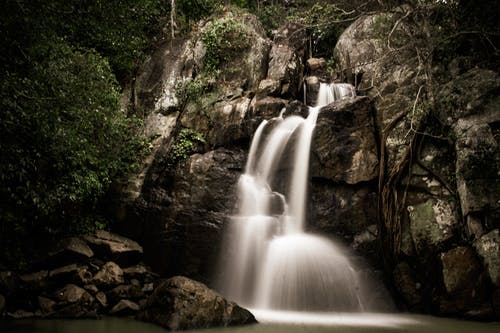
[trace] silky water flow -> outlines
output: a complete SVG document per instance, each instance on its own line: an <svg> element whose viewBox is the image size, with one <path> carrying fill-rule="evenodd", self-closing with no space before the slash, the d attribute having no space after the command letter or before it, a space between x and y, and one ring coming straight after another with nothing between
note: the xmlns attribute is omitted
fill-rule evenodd
<svg viewBox="0 0 500 333"><path fill-rule="evenodd" d="M365 310L365 288L360 278L341 247L329 239L304 232L306 216L309 170L309 156L313 132L320 108L339 99L355 96L355 88L347 84L327 84L321 83L316 106L309 108L309 115L306 119L294 115L286 117L280 116L261 123L253 137L245 170L238 183L238 214L229 220L225 240L218 289L229 299L256 310L305 311L355 312Z"/></svg>

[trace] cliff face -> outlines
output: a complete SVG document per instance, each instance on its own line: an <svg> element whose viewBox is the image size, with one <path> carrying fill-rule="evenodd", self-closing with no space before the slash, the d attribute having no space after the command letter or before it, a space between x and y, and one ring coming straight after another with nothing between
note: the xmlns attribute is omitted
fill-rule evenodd
<svg viewBox="0 0 500 333"><path fill-rule="evenodd" d="M429 82L428 72L411 52L396 50L373 34L378 20L377 15L357 19L342 35L335 49L336 62L344 74L367 96L329 105L321 111L313 140L308 229L338 236L375 264L386 269L402 302L412 310L442 314L498 316L500 299L499 183L500 157L498 146L500 117L498 96L500 77L492 70L473 68L440 68L439 81ZM235 210L237 180L243 169L250 138L260 121L277 116L285 107L285 114L308 112L300 101L306 88L310 101L321 80L329 77L324 60L305 59L307 47L306 29L298 23L289 23L279 29L270 41L253 15L226 12L219 17L200 24L188 38L161 46L143 66L136 80L131 102L146 113L146 135L153 137L153 152L143 169L123 190L116 205L120 231L142 242L152 267L166 275L182 274L208 282L216 262L224 224ZM211 52L207 33L222 25L228 26L236 23L230 43L230 57L220 59L216 72L207 71ZM430 95L435 106L429 113L424 106ZM383 261L377 250L380 243L384 252Z"/></svg>
<svg viewBox="0 0 500 333"><path fill-rule="evenodd" d="M343 33L335 49L336 60L342 67L363 77L358 86L374 98L380 138L381 170L379 181L380 223L381 237L387 268L392 274L394 286L404 302L410 309L440 314L490 317L499 315L498 260L500 256L498 238L500 203L499 173L500 157L499 147L500 101L498 95L500 87L500 76L495 71L456 65L461 61L455 60L445 64L435 64L429 69L410 47L390 47L390 41L376 36L377 25L389 15L399 15L395 13L374 15L359 19Z"/></svg>

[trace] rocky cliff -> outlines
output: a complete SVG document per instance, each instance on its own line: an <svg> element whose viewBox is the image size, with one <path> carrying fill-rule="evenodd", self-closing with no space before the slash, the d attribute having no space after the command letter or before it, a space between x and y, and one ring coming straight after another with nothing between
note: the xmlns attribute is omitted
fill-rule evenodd
<svg viewBox="0 0 500 333"><path fill-rule="evenodd" d="M334 52L339 73L357 86L360 97L331 104L321 110L313 140L308 229L339 237L377 266L384 267L402 304L413 310L441 314L492 317L500 314L499 174L500 156L498 147L500 115L498 97L500 78L496 72L479 68L444 66L429 69L413 53L385 42L375 33L382 17L404 15L397 12L361 17L341 35ZM285 108L285 114L307 112L303 100L310 105L319 82L331 79L324 60L306 58L308 37L304 26L294 21L284 25L269 40L255 16L227 11L219 16L200 23L188 37L161 45L145 63L136 79L129 103L146 116L146 135L152 138L153 154L144 162L143 169L123 189L115 205L119 231L141 241L152 268L166 275L181 274L209 282L216 262L223 229L236 205L235 193L237 180L243 169L250 138L260 121L276 116ZM230 41L225 47L228 57L214 56L210 36ZM432 113L426 105L429 101L433 102Z"/></svg>

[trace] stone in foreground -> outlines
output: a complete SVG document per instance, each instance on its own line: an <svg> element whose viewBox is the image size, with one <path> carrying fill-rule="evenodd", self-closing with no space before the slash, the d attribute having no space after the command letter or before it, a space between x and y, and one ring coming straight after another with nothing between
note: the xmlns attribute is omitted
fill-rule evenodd
<svg viewBox="0 0 500 333"><path fill-rule="evenodd" d="M205 285L182 276L176 276L164 281L157 287L149 298L146 305L138 316L139 319L157 324L172 331L178 330L199 329L203 328L240 325L256 323L254 316L247 310L232 302L228 301Z"/></svg>

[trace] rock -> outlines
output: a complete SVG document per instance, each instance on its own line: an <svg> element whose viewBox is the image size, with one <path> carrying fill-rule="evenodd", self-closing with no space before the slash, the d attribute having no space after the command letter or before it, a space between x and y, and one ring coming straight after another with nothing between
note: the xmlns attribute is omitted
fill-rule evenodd
<svg viewBox="0 0 500 333"><path fill-rule="evenodd" d="M94 234L84 236L85 239L99 256L105 259L114 261L120 264L127 265L136 263L143 254L143 249L137 242L122 236L105 231L99 230Z"/></svg>
<svg viewBox="0 0 500 333"><path fill-rule="evenodd" d="M104 308L106 308L108 305L108 303L106 295L101 291L100 291L96 293L95 297L99 304Z"/></svg>
<svg viewBox="0 0 500 333"><path fill-rule="evenodd" d="M38 305L43 314L45 315L53 313L57 304L56 302L48 298L42 296L38 296Z"/></svg>
<svg viewBox="0 0 500 333"><path fill-rule="evenodd" d="M480 272L481 267L472 248L461 246L463 247L458 247L441 254L440 257L443 269L443 280L446 290L450 294L463 291L465 289L470 289L474 288Z"/></svg>
<svg viewBox="0 0 500 333"><path fill-rule="evenodd" d="M318 116L317 123L312 142L312 177L322 177L337 182L344 182L350 184L354 184L375 179L378 175L378 153L370 99L362 97L351 99L344 99L322 108Z"/></svg>
<svg viewBox="0 0 500 333"><path fill-rule="evenodd" d="M267 79L270 84L266 84L266 86L273 86L280 85L276 91L279 95L289 97L297 97L301 86L304 65L302 59L303 59L307 40L306 31L303 25L297 22L288 22L279 29L274 38L269 57L270 60L268 68ZM260 87L262 89L262 82Z"/></svg>
<svg viewBox="0 0 500 333"><path fill-rule="evenodd" d="M138 279L143 280L149 277L159 277L159 275L155 273L148 267L142 264L138 264L138 265L131 266L123 269L123 273L125 278L129 280L134 279Z"/></svg>
<svg viewBox="0 0 500 333"><path fill-rule="evenodd" d="M61 302L72 303L81 302L85 303L90 302L94 299L86 290L77 286L73 284L69 284L55 292L54 296Z"/></svg>
<svg viewBox="0 0 500 333"><path fill-rule="evenodd" d="M121 285L116 287L107 293L107 297L109 298L112 303L117 302L121 299L134 299L134 300L142 298L145 296L140 287L139 287L132 285Z"/></svg>
<svg viewBox="0 0 500 333"><path fill-rule="evenodd" d="M17 319L28 319L33 318L37 315L34 312L22 310L23 309L19 309L12 313L8 312L7 315L8 318Z"/></svg>
<svg viewBox="0 0 500 333"><path fill-rule="evenodd" d="M257 322L251 313L232 302L226 300L203 284L184 277L177 276L162 282L148 299L147 303L144 309L139 313L138 318L142 320L155 323L169 330L183 330L225 326L230 326L255 323Z"/></svg>
<svg viewBox="0 0 500 333"><path fill-rule="evenodd" d="M153 291L154 289L154 284L152 283L147 283L143 285L142 291L145 293L149 293Z"/></svg>
<svg viewBox="0 0 500 333"><path fill-rule="evenodd" d="M475 242L474 245L477 252L479 254L483 261L487 270L488 275L493 283L497 288L500 287L500 236L499 231L500 230L496 229L484 235Z"/></svg>
<svg viewBox="0 0 500 333"><path fill-rule="evenodd" d="M93 294L95 294L99 292L98 288L95 285L91 284L89 285L84 285L83 288L88 291L92 293Z"/></svg>
<svg viewBox="0 0 500 333"><path fill-rule="evenodd" d="M12 271L0 271L0 293L1 293L7 296L16 291L20 283L18 275Z"/></svg>
<svg viewBox="0 0 500 333"><path fill-rule="evenodd" d="M267 96L263 98L255 98L253 102L253 113L252 117L257 119L268 120L274 117L277 117L286 105L287 101L280 98Z"/></svg>
<svg viewBox="0 0 500 333"><path fill-rule="evenodd" d="M439 199L430 199L427 201L417 205L407 207L409 214L411 235L417 252L423 252L434 251L439 248L442 244L453 237L457 222L454 207L452 202L446 201Z"/></svg>
<svg viewBox="0 0 500 333"><path fill-rule="evenodd" d="M69 284L54 293L54 297L58 299L60 302L57 306L55 315L56 317L71 318L95 318L97 315L96 308L97 310L97 304L94 297L92 296L84 289L72 284Z"/></svg>
<svg viewBox="0 0 500 333"><path fill-rule="evenodd" d="M78 284L84 284L88 282L92 278L92 274L88 270L88 266L81 266L77 264L71 264L66 266L60 267L49 272L49 276L50 284L54 285L55 284L60 284L66 282L72 282Z"/></svg>
<svg viewBox="0 0 500 333"><path fill-rule="evenodd" d="M85 241L80 238L75 237L71 237L60 240L49 252L47 258L43 260L46 263L52 267L60 267L66 265L80 262L85 261L90 258L94 255L93 251L90 248Z"/></svg>
<svg viewBox="0 0 500 333"><path fill-rule="evenodd" d="M305 79L306 87L306 99L305 103L310 106L315 106L317 102L317 97L319 92L320 86L320 81L318 77L316 76L309 76Z"/></svg>
<svg viewBox="0 0 500 333"><path fill-rule="evenodd" d="M323 233L335 234L345 239L350 242L357 235L365 231L377 218L377 195L375 191L365 186L361 186L355 187L343 184L334 185L326 180L321 178L316 178L312 180L311 193L312 218L310 220L310 226Z"/></svg>
<svg viewBox="0 0 500 333"><path fill-rule="evenodd" d="M6 301L5 297L1 294L0 295L0 316L2 316L5 310L6 306Z"/></svg>
<svg viewBox="0 0 500 333"><path fill-rule="evenodd" d="M326 69L327 64L324 58L309 58L306 63L307 69L312 72L319 70L322 70Z"/></svg>
<svg viewBox="0 0 500 333"><path fill-rule="evenodd" d="M48 285L48 271L44 270L43 269L42 271L31 273L20 275L19 278L20 280L23 284L24 289L30 290L32 291L41 290L45 289Z"/></svg>
<svg viewBox="0 0 500 333"><path fill-rule="evenodd" d="M193 129L204 134L205 139L209 145L215 147L232 145L230 143L240 140L245 140L249 138L249 132L247 128L248 113L250 108L251 99L246 96L237 97L231 100L219 99L222 97L212 94L207 94L194 103L189 103L186 107L180 119L180 124L185 127Z"/></svg>
<svg viewBox="0 0 500 333"><path fill-rule="evenodd" d="M460 199L461 207L463 216L467 216L471 213L486 211L500 210L500 187L490 185L498 180L498 171L500 167L500 149L490 127L487 123L480 123L476 121L466 120L459 120L455 126L454 131L457 136L456 145L456 167L457 189ZM498 119L500 122L500 115Z"/></svg>
<svg viewBox="0 0 500 333"><path fill-rule="evenodd" d="M493 293L492 298L492 302L493 308L497 317L499 317L500 315L500 289L498 289Z"/></svg>
<svg viewBox="0 0 500 333"><path fill-rule="evenodd" d="M395 268L393 272L393 277L395 286L399 292L403 297L406 303L413 307L419 305L421 302L421 296L418 290L417 286L417 282L413 276L412 270L408 264L404 262L400 262Z"/></svg>
<svg viewBox="0 0 500 333"><path fill-rule="evenodd" d="M124 283L123 273L122 269L114 262L107 262L101 269L92 279L92 283L98 286L102 286L106 288L112 287Z"/></svg>
<svg viewBox="0 0 500 333"><path fill-rule="evenodd" d="M115 315L121 315L123 316L134 315L138 312L140 308L138 304L129 300L124 300L122 299L111 309L109 313Z"/></svg>

